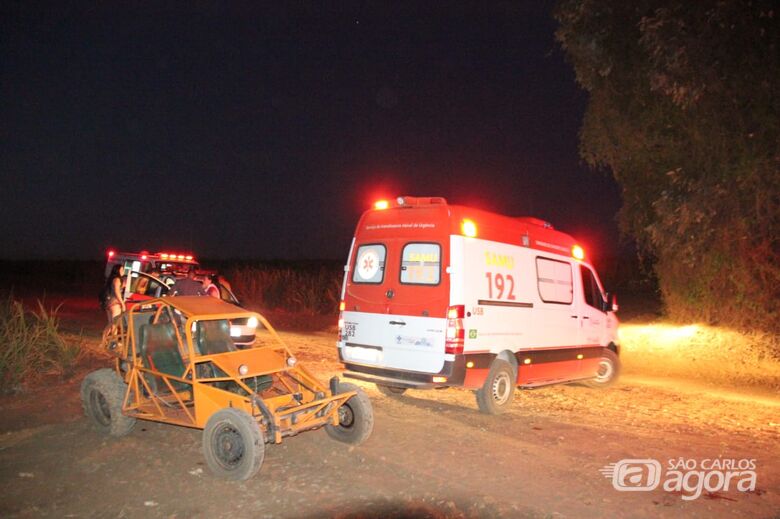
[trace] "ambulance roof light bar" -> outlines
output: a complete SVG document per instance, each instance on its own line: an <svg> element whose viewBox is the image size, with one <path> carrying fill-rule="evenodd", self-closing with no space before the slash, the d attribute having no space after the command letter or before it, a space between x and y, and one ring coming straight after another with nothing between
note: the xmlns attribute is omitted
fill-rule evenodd
<svg viewBox="0 0 780 519"><path fill-rule="evenodd" d="M432 205L446 205L447 201L442 197L422 197L400 196L391 201L385 199L377 200L373 205L374 210L383 210L392 207L408 207Z"/></svg>

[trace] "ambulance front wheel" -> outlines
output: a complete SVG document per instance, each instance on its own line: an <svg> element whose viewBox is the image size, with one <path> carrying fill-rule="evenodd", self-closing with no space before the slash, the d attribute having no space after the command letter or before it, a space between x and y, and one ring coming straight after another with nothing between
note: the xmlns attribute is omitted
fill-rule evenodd
<svg viewBox="0 0 780 519"><path fill-rule="evenodd" d="M482 387L476 391L476 401L481 412L488 414L500 414L505 412L510 406L514 397L516 382L512 366L504 360L496 359L492 364L490 371Z"/></svg>
<svg viewBox="0 0 780 519"><path fill-rule="evenodd" d="M399 396L405 393L407 388L386 385L380 384L376 384L377 388L379 392L387 396L394 397Z"/></svg>
<svg viewBox="0 0 780 519"><path fill-rule="evenodd" d="M617 380L620 370L620 362L618 357L611 349L605 349L599 362L596 375L593 379L584 381L584 385L593 388L605 388L611 386Z"/></svg>

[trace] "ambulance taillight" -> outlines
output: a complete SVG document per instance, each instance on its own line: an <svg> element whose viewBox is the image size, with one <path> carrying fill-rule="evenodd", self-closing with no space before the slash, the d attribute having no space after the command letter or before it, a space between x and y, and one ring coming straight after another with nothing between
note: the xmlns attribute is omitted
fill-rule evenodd
<svg viewBox="0 0 780 519"><path fill-rule="evenodd" d="M465 331L463 320L465 313L465 305L457 305L455 306L450 306L447 311L447 323L445 343L445 353L450 354L462 354L464 349Z"/></svg>
<svg viewBox="0 0 780 519"><path fill-rule="evenodd" d="M339 305L338 328L338 340L341 341L344 327L343 313L345 309L345 302L341 301Z"/></svg>
<svg viewBox="0 0 780 519"><path fill-rule="evenodd" d="M115 251L113 250L108 250L107 253L109 259L113 258L115 254Z"/></svg>

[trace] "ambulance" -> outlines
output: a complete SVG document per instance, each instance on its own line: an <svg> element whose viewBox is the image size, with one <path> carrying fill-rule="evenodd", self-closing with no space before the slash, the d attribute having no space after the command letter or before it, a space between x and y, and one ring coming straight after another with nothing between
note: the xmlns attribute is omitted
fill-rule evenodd
<svg viewBox="0 0 780 519"><path fill-rule="evenodd" d="M479 410L494 415L508 410L516 389L579 381L591 387L607 387L615 381L620 369L616 297L606 294L596 272L577 241L541 219L526 217L510 217L448 203L444 198L403 196L391 201L382 200L360 217L349 253L342 287L339 318L338 355L346 370L345 376L375 383L384 394L399 395L408 389L463 387L475 390Z"/></svg>
<svg viewBox="0 0 780 519"><path fill-rule="evenodd" d="M147 272L151 270L168 273L172 276L183 276L191 269L200 270L200 266L192 254L166 252L150 253L146 251L138 252L120 252L110 248L106 253L107 260L104 272L105 277L109 276L114 265L121 264L128 270L136 272Z"/></svg>

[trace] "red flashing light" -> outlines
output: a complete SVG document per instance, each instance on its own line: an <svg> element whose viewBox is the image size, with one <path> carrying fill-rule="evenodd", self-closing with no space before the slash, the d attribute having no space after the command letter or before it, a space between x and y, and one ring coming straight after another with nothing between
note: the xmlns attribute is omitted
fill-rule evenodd
<svg viewBox="0 0 780 519"><path fill-rule="evenodd" d="M108 250L107 254L109 259L114 257L113 256L115 255L115 251L113 250Z"/></svg>
<svg viewBox="0 0 780 519"><path fill-rule="evenodd" d="M141 256L141 260L145 260L143 261L147 260L147 256L146 254L142 254Z"/></svg>
<svg viewBox="0 0 780 519"><path fill-rule="evenodd" d="M390 203L386 200L379 200L374 203L374 208L377 210L383 210L388 209Z"/></svg>
<svg viewBox="0 0 780 519"><path fill-rule="evenodd" d="M192 261L193 260L193 256L192 255L188 255L184 258L188 261Z"/></svg>
<svg viewBox="0 0 780 519"><path fill-rule="evenodd" d="M580 246L575 244L572 248L572 255L575 259L579 260L583 260L585 255L584 249Z"/></svg>

